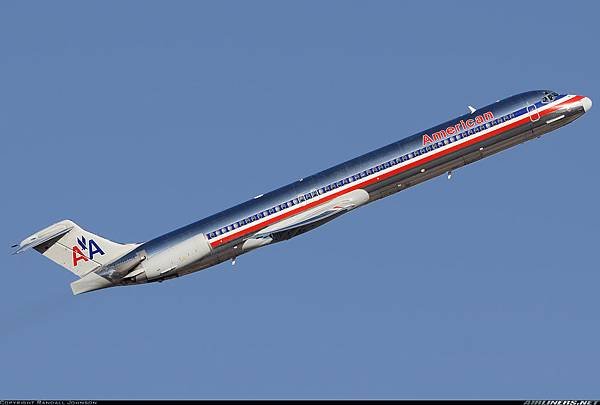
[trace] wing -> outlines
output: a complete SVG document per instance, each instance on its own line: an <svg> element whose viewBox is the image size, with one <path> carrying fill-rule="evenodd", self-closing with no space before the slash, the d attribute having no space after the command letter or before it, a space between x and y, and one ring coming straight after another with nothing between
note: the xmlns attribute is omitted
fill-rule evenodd
<svg viewBox="0 0 600 405"><path fill-rule="evenodd" d="M332 200L303 212L260 230L253 238L260 238L273 237L275 240L278 234L286 233L297 230L302 229L308 230L320 225L350 210L367 203L369 199L369 195L365 190L357 189L343 195L339 196Z"/></svg>

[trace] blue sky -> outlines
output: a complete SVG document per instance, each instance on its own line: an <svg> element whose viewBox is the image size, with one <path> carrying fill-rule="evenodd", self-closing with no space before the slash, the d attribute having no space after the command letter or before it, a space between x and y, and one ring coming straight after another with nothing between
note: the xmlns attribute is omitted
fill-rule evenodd
<svg viewBox="0 0 600 405"><path fill-rule="evenodd" d="M599 271L598 110L547 136L458 170L451 181L441 177L363 208L298 238L240 257L234 269L228 264L164 283L113 289L72 297L72 274L37 254L9 256L11 243L66 217L95 233L117 241L143 241L310 174L466 112L468 105L480 106L525 90L547 88L600 100L598 3L532 2L258 2L12 2L0 2L0 161L3 185L0 304L0 398L480 398L599 397L600 321L598 302Z"/></svg>

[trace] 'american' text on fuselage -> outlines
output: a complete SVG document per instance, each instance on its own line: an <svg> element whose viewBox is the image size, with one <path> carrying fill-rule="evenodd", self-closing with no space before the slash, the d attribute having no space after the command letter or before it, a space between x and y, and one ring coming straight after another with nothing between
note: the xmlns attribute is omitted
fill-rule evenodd
<svg viewBox="0 0 600 405"><path fill-rule="evenodd" d="M431 135L425 134L423 136L422 144L425 145L441 140L447 137L461 132L461 130L467 130L477 125L483 124L484 122L495 119L493 113L488 111L481 115L477 115L476 117L465 120L461 120L454 125L441 130L436 132Z"/></svg>

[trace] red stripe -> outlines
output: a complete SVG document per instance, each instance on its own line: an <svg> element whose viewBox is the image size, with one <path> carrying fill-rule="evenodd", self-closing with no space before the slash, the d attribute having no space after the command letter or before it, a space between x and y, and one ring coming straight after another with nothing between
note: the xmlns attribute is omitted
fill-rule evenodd
<svg viewBox="0 0 600 405"><path fill-rule="evenodd" d="M236 239L265 227L306 210L322 204L348 192L374 184L421 165L454 152L485 140L519 126L524 123L529 122L529 115L512 122L504 127L493 130L486 134L469 140L461 144L456 145L445 150L435 153L396 169L367 180L355 182L352 186L344 190L333 193L317 201L311 202L305 205L291 210L277 217L272 218L243 230L231 234L221 239L214 242L210 242L211 247L215 247ZM574 103L582 99L584 96L577 96L572 98L540 112L540 118L552 113L568 104Z"/></svg>

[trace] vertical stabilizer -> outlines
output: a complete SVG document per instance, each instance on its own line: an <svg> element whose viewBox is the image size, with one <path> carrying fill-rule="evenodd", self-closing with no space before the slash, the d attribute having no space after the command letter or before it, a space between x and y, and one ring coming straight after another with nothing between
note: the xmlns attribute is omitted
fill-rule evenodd
<svg viewBox="0 0 600 405"><path fill-rule="evenodd" d="M39 231L25 239L18 245L18 250L14 253L19 253L32 248L78 276L83 277L98 267L109 263L134 249L139 244L120 244L91 233L83 229L70 220L64 220Z"/></svg>

